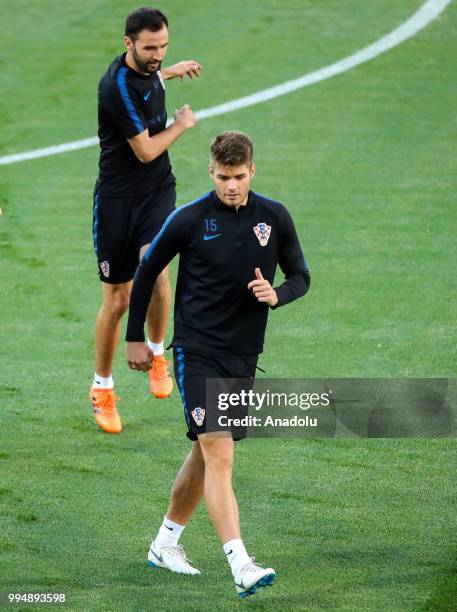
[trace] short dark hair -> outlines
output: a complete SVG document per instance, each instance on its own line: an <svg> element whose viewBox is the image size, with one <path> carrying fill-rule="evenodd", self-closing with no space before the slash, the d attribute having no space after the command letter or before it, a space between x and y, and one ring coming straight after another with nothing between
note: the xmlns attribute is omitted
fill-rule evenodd
<svg viewBox="0 0 457 612"><path fill-rule="evenodd" d="M236 166L244 164L251 164L253 159L253 143L247 134L237 131L227 131L218 135L211 144L210 148L211 162L215 162L223 165L232 166Z"/></svg>
<svg viewBox="0 0 457 612"><path fill-rule="evenodd" d="M160 31L165 25L168 29L168 20L165 14L158 9L146 7L141 7L127 14L125 26L125 35L132 39L134 41L138 38L138 34L143 30L148 30L154 32Z"/></svg>

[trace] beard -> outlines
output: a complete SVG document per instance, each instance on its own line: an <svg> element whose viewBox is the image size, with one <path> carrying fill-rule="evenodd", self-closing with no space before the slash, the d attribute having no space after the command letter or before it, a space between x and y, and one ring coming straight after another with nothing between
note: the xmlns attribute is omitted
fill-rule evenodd
<svg viewBox="0 0 457 612"><path fill-rule="evenodd" d="M154 73L161 69L161 62L154 63L152 62L146 62L141 59L136 52L134 45L132 48L132 54L135 61L139 69L144 73L149 75Z"/></svg>

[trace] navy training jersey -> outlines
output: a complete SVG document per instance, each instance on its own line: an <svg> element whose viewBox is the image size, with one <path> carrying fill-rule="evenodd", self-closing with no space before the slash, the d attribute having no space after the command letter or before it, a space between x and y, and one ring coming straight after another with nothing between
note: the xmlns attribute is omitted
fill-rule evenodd
<svg viewBox="0 0 457 612"><path fill-rule="evenodd" d="M291 216L283 205L253 192L249 193L248 204L237 209L223 204L214 191L178 209L169 217L152 243L136 272L131 295L126 341L143 341L145 317L156 277L179 251L180 257L175 299L173 344L190 351L223 355L248 355L262 352L269 307L266 303L260 303L246 285L255 278L255 268L259 267L264 277L272 284L278 263L285 276L285 281L277 288L278 306L286 304L305 294L309 288L310 277Z"/></svg>
<svg viewBox="0 0 457 612"><path fill-rule="evenodd" d="M100 81L98 91L98 111L100 150L98 189L102 195L121 196L134 196L161 190L175 182L167 150L149 163L143 163L137 158L127 140L143 132L148 128L149 136L153 136L165 129L167 118L165 106L165 87L160 71L149 75L143 75L131 69L125 64L125 53L113 61Z"/></svg>

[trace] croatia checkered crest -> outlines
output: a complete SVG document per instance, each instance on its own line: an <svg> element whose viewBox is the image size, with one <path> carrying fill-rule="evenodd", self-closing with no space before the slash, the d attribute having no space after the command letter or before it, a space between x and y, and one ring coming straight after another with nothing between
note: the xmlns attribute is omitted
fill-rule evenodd
<svg viewBox="0 0 457 612"><path fill-rule="evenodd" d="M110 266L108 261L103 261L99 264L102 272L105 277L108 278L110 274Z"/></svg>
<svg viewBox="0 0 457 612"><path fill-rule="evenodd" d="M253 229L258 239L261 246L267 246L268 242L271 232L271 227L265 223L261 222L256 225Z"/></svg>
<svg viewBox="0 0 457 612"><path fill-rule="evenodd" d="M202 427L205 417L205 409L200 407L196 407L191 413L192 416L194 420L198 427Z"/></svg>

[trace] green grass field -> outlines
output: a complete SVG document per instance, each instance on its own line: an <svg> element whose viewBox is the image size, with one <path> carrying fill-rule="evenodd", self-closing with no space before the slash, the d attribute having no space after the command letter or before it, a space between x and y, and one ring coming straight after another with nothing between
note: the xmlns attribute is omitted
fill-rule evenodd
<svg viewBox="0 0 457 612"><path fill-rule="evenodd" d="M277 569L278 581L273 588L246 601L238 602L226 562L203 504L185 532L182 543L203 574L188 578L146 568L147 547L164 513L173 477L188 447L179 395L160 402L147 396L147 378L125 368L123 350L118 351L114 373L125 430L121 436L106 436L93 423L87 395L93 372L93 327L100 296L91 232L92 196L99 152L94 148L0 167L0 275L2 288L0 310L0 592L66 592L70 610L235 610L242 606L257 610L457 611L456 479L457 444L454 439L428 440L296 439L250 440L238 445L234 480L240 506L243 535L250 553ZM206 172L209 141L223 129L242 129L254 138L258 170L254 189L285 202L293 213L312 275L312 289L304 299L271 314L266 349L260 363L270 377L456 377L456 185L457 5L454 1L436 21L404 44L354 70L270 102L203 121L171 148L171 156L178 183L179 206L211 188ZM162 6L171 20L169 63L195 57L205 68L198 82L171 82L167 88L168 113L187 101L197 111L311 72L357 51L395 28L419 8L421 0L273 0L223 3L171 0ZM122 51L122 29L126 13L137 5L119 0L43 0L31 2L0 3L2 30L0 62L0 156L96 135L96 84L113 57Z"/></svg>

